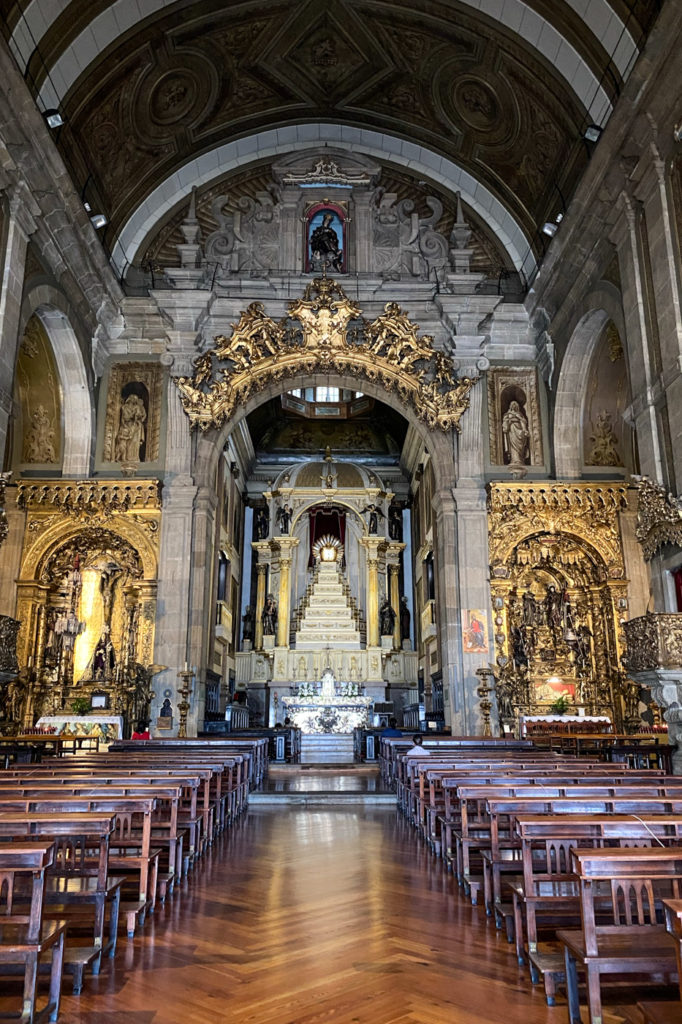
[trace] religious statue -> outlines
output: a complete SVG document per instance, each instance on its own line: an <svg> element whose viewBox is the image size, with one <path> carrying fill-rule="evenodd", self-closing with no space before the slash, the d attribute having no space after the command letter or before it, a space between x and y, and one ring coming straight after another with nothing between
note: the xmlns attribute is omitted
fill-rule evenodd
<svg viewBox="0 0 682 1024"><path fill-rule="evenodd" d="M24 452L24 462L29 463L56 463L56 456L54 442L55 433L52 423L43 405L39 404L32 415L31 420L31 425L26 438Z"/></svg>
<svg viewBox="0 0 682 1024"><path fill-rule="evenodd" d="M276 514L277 521L279 525L281 534L288 535L293 512L292 508L286 504L283 505L279 507Z"/></svg>
<svg viewBox="0 0 682 1024"><path fill-rule="evenodd" d="M164 718L172 718L172 708L171 703L169 698L165 698L163 702L162 706L159 712L159 717Z"/></svg>
<svg viewBox="0 0 682 1024"><path fill-rule="evenodd" d="M260 507L256 511L255 517L256 535L257 540L263 540L267 539L269 532L269 513L267 508Z"/></svg>
<svg viewBox="0 0 682 1024"><path fill-rule="evenodd" d="M496 676L494 688L497 704L498 715L500 722L514 718L514 710L512 702L513 694L513 687L511 681L507 676Z"/></svg>
<svg viewBox="0 0 682 1024"><path fill-rule="evenodd" d="M523 616L523 623L527 626L535 626L538 621L538 608L536 599L531 591L527 589L522 596Z"/></svg>
<svg viewBox="0 0 682 1024"><path fill-rule="evenodd" d="M247 605L242 619L243 625L242 637L243 641L248 641L253 642L254 636L254 613L251 605Z"/></svg>
<svg viewBox="0 0 682 1024"><path fill-rule="evenodd" d="M557 590L554 585L548 586L546 596L543 603L546 617L546 624L552 628L558 630L562 625L564 601L563 592Z"/></svg>
<svg viewBox="0 0 682 1024"><path fill-rule="evenodd" d="M100 580L100 589L102 600L103 615L105 626L110 626L113 604L114 589L117 578L122 571L115 563L111 563L102 572Z"/></svg>
<svg viewBox="0 0 682 1024"><path fill-rule="evenodd" d="M263 635L274 635L276 632L278 614L277 607L273 594L268 594L263 608L262 617Z"/></svg>
<svg viewBox="0 0 682 1024"><path fill-rule="evenodd" d="M529 461L528 445L530 436L527 418L518 401L514 400L510 403L509 407L502 420L502 429L505 453L508 457L508 464L514 466L527 465Z"/></svg>
<svg viewBox="0 0 682 1024"><path fill-rule="evenodd" d="M400 633L402 641L410 640L410 632L411 616L407 598L404 594L401 598L400 607Z"/></svg>
<svg viewBox="0 0 682 1024"><path fill-rule="evenodd" d="M382 636L388 636L393 634L396 614L392 607L388 598L386 598L383 603L380 610L380 631Z"/></svg>
<svg viewBox="0 0 682 1024"><path fill-rule="evenodd" d="M312 263L321 266L326 265L338 272L343 273L343 253L339 246L339 239L336 231L332 226L333 214L328 211L323 214L322 222L311 232L310 239L311 259Z"/></svg>
<svg viewBox="0 0 682 1024"><path fill-rule="evenodd" d="M113 644L111 641L109 629L105 626L95 647L92 660L92 677L96 680L111 680L115 666L115 654Z"/></svg>
<svg viewBox="0 0 682 1024"><path fill-rule="evenodd" d="M368 527L368 533L371 535L375 535L378 530L378 516L384 517L384 513L375 504L371 503L363 509L361 514L367 513L369 514Z"/></svg>
<svg viewBox="0 0 682 1024"><path fill-rule="evenodd" d="M593 444L587 459L587 464L594 466L622 466L623 463L617 448L618 439L614 431L610 411L602 410L598 415L589 439Z"/></svg>
<svg viewBox="0 0 682 1024"><path fill-rule="evenodd" d="M27 695L28 685L28 679L22 675L18 675L9 682L6 693L5 704L6 716L7 720L17 723L21 721L23 706Z"/></svg>
<svg viewBox="0 0 682 1024"><path fill-rule="evenodd" d="M145 438L145 423L147 416L144 403L138 395L131 393L121 405L119 427L115 440L114 453L116 462L133 463L140 461L141 448Z"/></svg>
<svg viewBox="0 0 682 1024"><path fill-rule="evenodd" d="M388 518L389 538L398 542L402 540L402 517L401 510L399 506L392 505L389 507Z"/></svg>
<svg viewBox="0 0 682 1024"><path fill-rule="evenodd" d="M511 630L512 655L515 668L519 670L527 669L529 664L529 654L525 638L522 629L517 626L513 626Z"/></svg>

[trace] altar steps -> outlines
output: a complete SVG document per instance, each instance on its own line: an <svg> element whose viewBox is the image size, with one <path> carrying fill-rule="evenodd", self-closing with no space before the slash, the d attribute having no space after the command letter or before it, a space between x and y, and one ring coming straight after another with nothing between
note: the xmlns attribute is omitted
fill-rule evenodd
<svg viewBox="0 0 682 1024"><path fill-rule="evenodd" d="M351 764L354 760L354 747L352 734L303 734L301 738L301 764Z"/></svg>
<svg viewBox="0 0 682 1024"><path fill-rule="evenodd" d="M252 792L249 798L251 806L264 804L293 805L300 807L324 807L342 809L357 807L396 807L396 794L385 788L376 765L355 763L343 765L336 764L308 765L293 764L283 765L271 765L269 772L260 789Z"/></svg>

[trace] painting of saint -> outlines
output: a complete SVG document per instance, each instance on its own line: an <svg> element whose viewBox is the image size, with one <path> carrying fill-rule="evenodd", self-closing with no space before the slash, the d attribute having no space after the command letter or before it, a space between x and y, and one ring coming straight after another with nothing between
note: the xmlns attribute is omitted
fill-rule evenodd
<svg viewBox="0 0 682 1024"><path fill-rule="evenodd" d="M488 653L489 649L487 630L487 621L485 612L478 610L462 610L462 627L463 649L464 653L479 654Z"/></svg>
<svg viewBox="0 0 682 1024"><path fill-rule="evenodd" d="M535 700L539 703L553 703L563 696L571 703L575 702L576 694L576 686L575 682L561 679L556 675L545 680L537 681L535 687Z"/></svg>

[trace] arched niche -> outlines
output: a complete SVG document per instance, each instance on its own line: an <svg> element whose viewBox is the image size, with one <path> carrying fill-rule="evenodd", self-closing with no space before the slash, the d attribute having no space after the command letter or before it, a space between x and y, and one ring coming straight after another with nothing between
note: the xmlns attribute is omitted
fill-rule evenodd
<svg viewBox="0 0 682 1024"><path fill-rule="evenodd" d="M558 479L580 478L584 467L583 408L593 356L610 321L616 328L624 349L624 366L627 358L626 336L619 290L605 281L601 286L585 298L586 311L576 316L558 376L554 414L554 448L556 475ZM576 415L577 411L580 431L576 439Z"/></svg>
<svg viewBox="0 0 682 1024"><path fill-rule="evenodd" d="M40 317L35 312L27 321L19 344L14 383L14 416L12 424L12 463L15 469L54 473L61 469L64 449L61 382L51 341Z"/></svg>
<svg viewBox="0 0 682 1024"><path fill-rule="evenodd" d="M602 329L591 356L583 397L581 416L582 422L582 456L586 473L603 471L629 473L635 471L634 432L624 416L631 403L631 392L622 340L614 323L609 319Z"/></svg>
<svg viewBox="0 0 682 1024"><path fill-rule="evenodd" d="M26 325L33 320L37 320L48 339L58 378L57 384L61 405L61 435L63 439L61 470L63 476L87 476L89 472L93 437L94 413L88 371L81 346L72 325L71 311L65 298L58 290L48 285L41 284L30 290L26 296L22 308L22 323Z"/></svg>

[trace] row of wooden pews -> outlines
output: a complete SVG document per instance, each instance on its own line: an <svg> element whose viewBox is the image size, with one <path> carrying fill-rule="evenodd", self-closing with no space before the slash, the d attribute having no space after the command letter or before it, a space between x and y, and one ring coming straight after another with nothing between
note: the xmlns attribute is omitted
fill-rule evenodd
<svg viewBox="0 0 682 1024"><path fill-rule="evenodd" d="M559 987L566 993L569 1024L582 1022L581 1003L587 1004L589 1024L603 1024L602 990L625 981L639 985L673 985L680 982L682 938L682 779L656 770L636 770L620 765L508 746L440 741L427 755L405 755L410 740L392 738L381 741L382 774L394 782L400 809L474 906L481 902L488 919L505 932L532 984L543 982L548 1004L554 1005ZM666 1024L682 1020L682 1000L638 1003L641 1024Z"/></svg>
<svg viewBox="0 0 682 1024"><path fill-rule="evenodd" d="M105 957L115 957L119 928L131 939L159 903L163 903L222 832L237 820L247 806L249 792L267 772L267 739L243 739L233 742L221 740L142 742L112 744L107 753L83 755L46 764L13 766L0 771L0 975L23 975L23 997L18 1020L28 1023L58 1017L63 970L73 975L73 994L80 994L87 969L98 975ZM50 973L47 1003L37 1009L39 968Z"/></svg>

